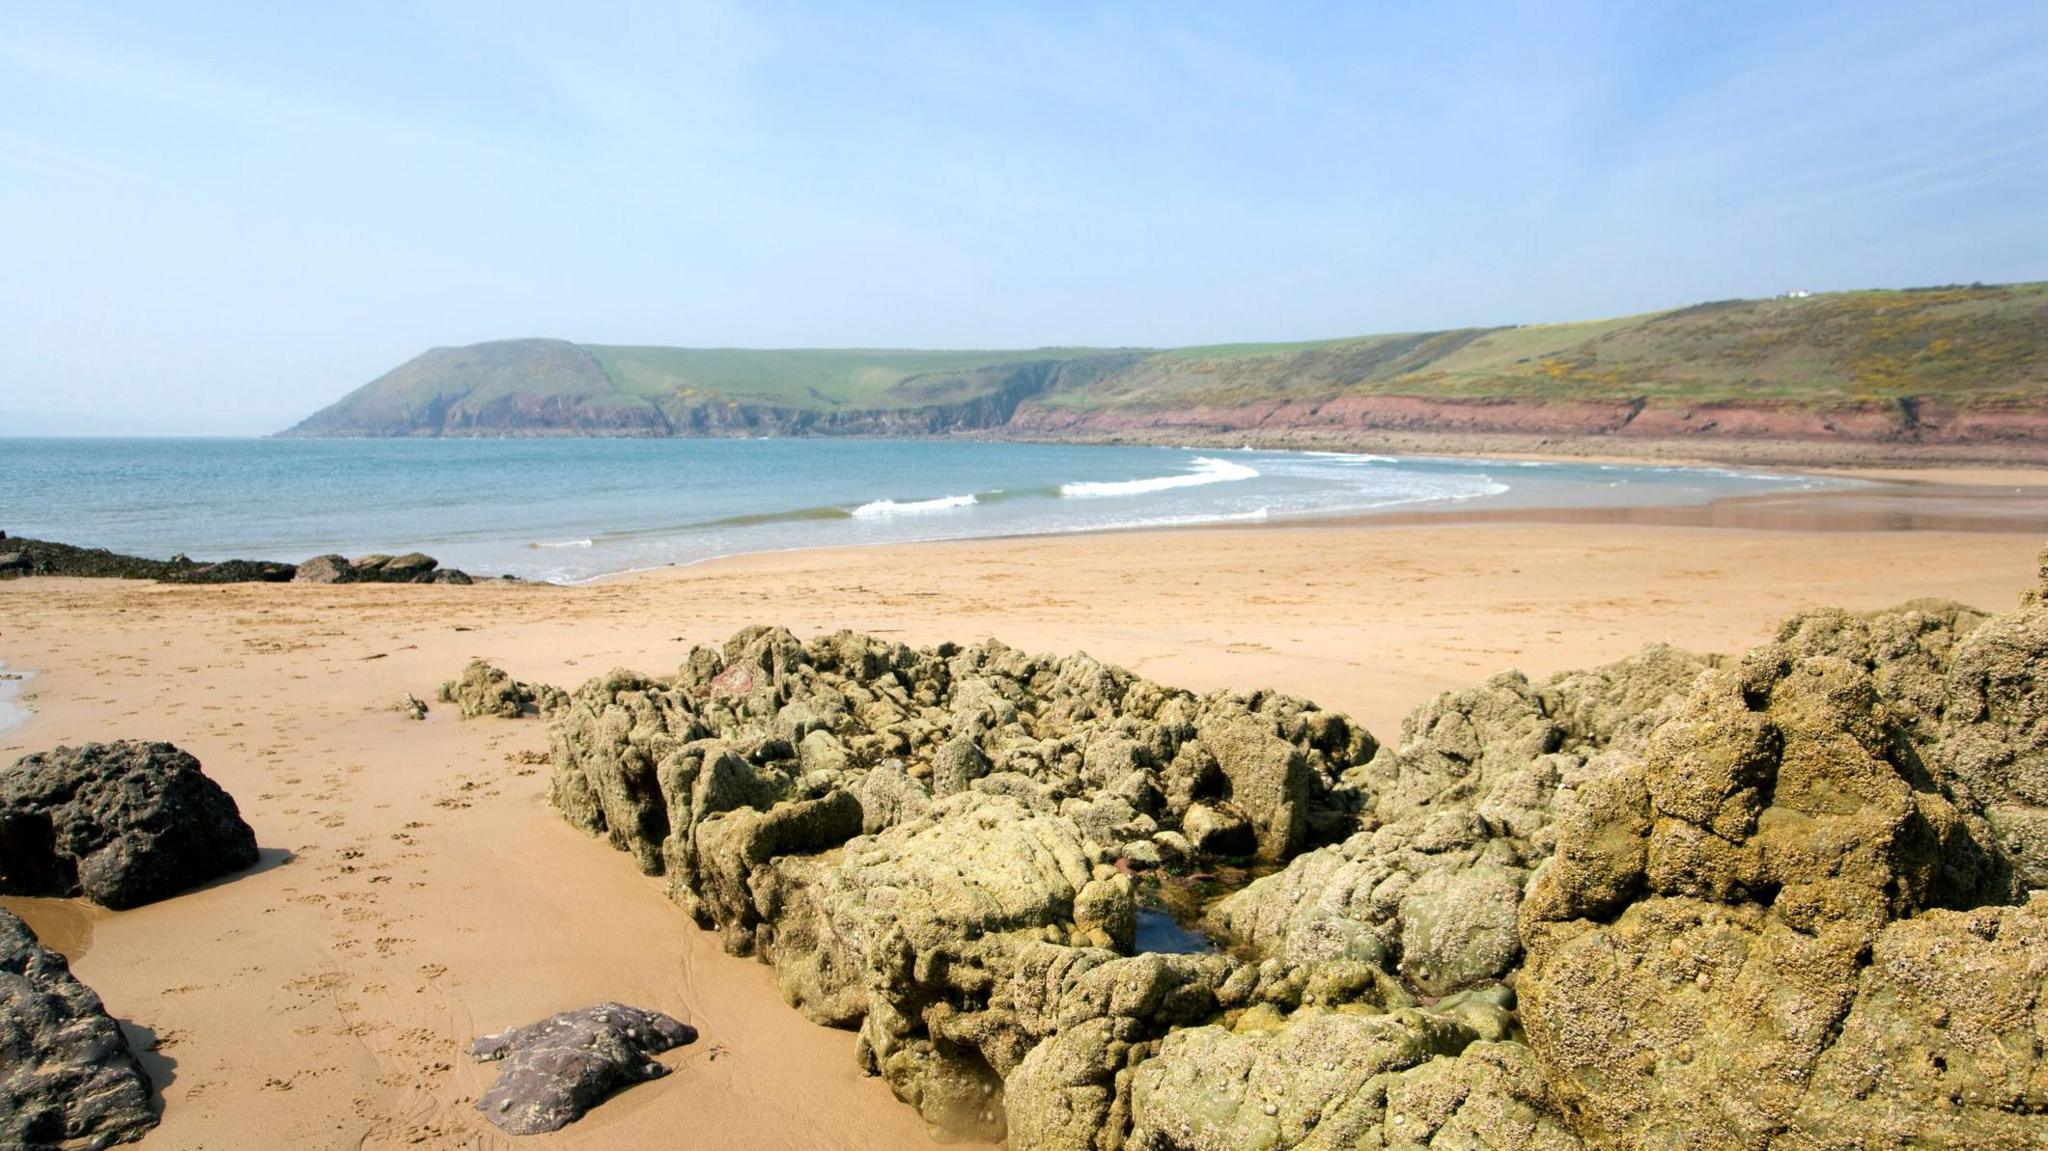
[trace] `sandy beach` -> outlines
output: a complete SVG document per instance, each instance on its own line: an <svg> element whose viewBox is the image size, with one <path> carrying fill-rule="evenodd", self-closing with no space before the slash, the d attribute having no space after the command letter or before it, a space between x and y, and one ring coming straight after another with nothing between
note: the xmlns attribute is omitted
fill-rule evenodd
<svg viewBox="0 0 2048 1151"><path fill-rule="evenodd" d="M1081 651L1189 689L1272 686L1347 712L1391 742L1404 714L1436 693L1512 667L1536 675L1618 659L1650 641L1731 653L1766 639L1785 614L1824 603L1865 610L1930 595L2002 610L2038 579L2042 472L1914 475L1888 509L1856 495L1742 516L1725 509L1583 522L1533 514L1031 538L748 556L581 585L177 587L107 580L31 579L0 583L0 661L17 673L27 719L0 734L4 759L59 744L125 738L169 740L193 752L237 799L265 850L257 870L139 910L113 914L68 901L9 900L129 1027L163 1098L163 1125L144 1144L156 1148L510 1146L471 1106L493 1073L462 1054L472 1036L607 998L667 1011L701 1028L700 1041L662 1057L680 1073L625 1092L561 1134L520 1140L522 1147L597 1147L690 1134L690 1144L745 1148L892 1148L930 1145L918 1116L854 1067L852 1034L816 1028L782 1005L767 967L725 955L622 856L572 830L544 804L546 732L538 720L461 720L446 706L417 723L392 708L407 691L424 698L476 656L527 679L571 687L616 665L664 674L696 643L716 643L746 623L779 622L804 635L847 627L919 644L993 636L1032 650Z"/></svg>

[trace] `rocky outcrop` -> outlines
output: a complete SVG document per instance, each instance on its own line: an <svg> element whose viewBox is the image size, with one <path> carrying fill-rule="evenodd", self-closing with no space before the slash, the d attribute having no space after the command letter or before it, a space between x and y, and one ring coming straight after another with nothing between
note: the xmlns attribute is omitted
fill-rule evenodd
<svg viewBox="0 0 2048 1151"><path fill-rule="evenodd" d="M98 996L74 977L63 957L43 947L21 919L0 909L0 1146L28 1151L83 1151L138 1140L159 1121L151 1106L149 1082L116 1021L109 1017Z"/></svg>
<svg viewBox="0 0 2048 1151"><path fill-rule="evenodd" d="M1518 673L1504 673L1478 687L1441 696L1406 719L1399 748L1386 748L1347 778L1366 799L1364 827L1342 843L1313 852L1219 903L1209 916L1212 929L1260 952L1298 964L1343 959L1385 965L1425 994L1441 995L1503 979L1521 963L1516 913L1532 872L1552 852L1555 813L1606 758L1638 746L1708 665L1697 658L1660 644L1616 665L1533 684Z"/></svg>
<svg viewBox="0 0 2048 1151"><path fill-rule="evenodd" d="M1164 688L1084 657L1038 658L996 644L920 651L843 632L804 644L781 628L743 631L720 649L699 649L666 681L617 672L580 688L551 727L553 801L570 820L631 853L644 871L667 875L673 896L736 951L774 964L786 996L815 1020L860 1029L862 1059L941 1128L995 1137L1005 1129L1002 1082L1033 1042L987 994L1012 976L1023 950L1042 944L1127 955L1133 948L1139 896L1126 867L1132 850L1158 860L1162 841L1185 866L1198 865L1205 847L1279 858L1313 840L1350 831L1357 801L1341 780L1376 748L1369 735L1309 704L1271 693L1196 695ZM1239 836L1179 832L1192 812L1198 825L1241 827Z"/></svg>
<svg viewBox="0 0 2048 1151"><path fill-rule="evenodd" d="M1982 722L2004 731L1975 690L1984 653L2009 643L2030 609L1975 626L1972 613L1912 605L1867 617L1825 612L1798 618L1735 667L1708 673L1638 759L1592 782L1562 822L1555 856L1521 908L1527 966L1519 978L1523 1025L1561 1103L1586 1135L1613 1145L1663 1145L1682 1130L1693 1147L1863 1147L1937 1132L1947 1146L2019 1147L2044 1121L2043 968L2024 942L2040 932L2040 904L2002 908L2028 880L2024 860L2007 853L1983 811L2017 797L2004 780L1970 776L1968 768L2005 760L1967 755ZM1999 1043L2009 1059L1961 1056Z"/></svg>
<svg viewBox="0 0 2048 1151"><path fill-rule="evenodd" d="M0 546L15 558L7 570L13 575L143 579L174 583L287 582L295 576L294 565L266 561L228 560L209 563L193 561L181 555L165 561L126 555L99 548L90 548L14 536Z"/></svg>
<svg viewBox="0 0 2048 1151"><path fill-rule="evenodd" d="M1020 1151L1219 1151L1355 1147L2016 1148L2036 1144L2048 1121L2048 855L2041 846L2048 613L2038 597L2000 617L1930 600L1872 613L1805 611L1766 644L1731 662L1655 646L1619 663L1535 682L1511 672L1425 704L1386 748L1339 716L1273 693L1190 695L1085 658L1030 657L997 644L917 650L845 633L803 642L781 629L751 628L659 680L619 671L583 686L551 725L553 801L571 821L629 853L732 950L770 963L788 1000L818 1022L858 1030L858 1059L941 1132L1007 1141ZM1228 948L1172 955L1143 951L1135 924L1171 906Z"/></svg>
<svg viewBox="0 0 2048 1151"><path fill-rule="evenodd" d="M1956 641L1941 686L1938 738L1928 764L1951 788L1964 791L1979 803L2002 852L2012 861L2023 888L2048 888L2048 607L2037 599L2014 612L1990 620Z"/></svg>
<svg viewBox="0 0 2048 1151"><path fill-rule="evenodd" d="M665 1076L671 1071L652 1056L697 1040L697 1030L664 1014L615 1003L606 1003L574 1011L564 1012L530 1025L476 1039L470 1053L478 1061L504 1061L502 1072L474 1106L509 1134L520 1135L555 1131L576 1120L619 1088Z"/></svg>
<svg viewBox="0 0 2048 1151"><path fill-rule="evenodd" d="M240 816L234 800L203 773L197 760L169 743L122 742L67 747L24 757L0 774L0 894L82 896L110 908L123 909L162 899L194 886L252 866L259 858L254 833Z"/></svg>
<svg viewBox="0 0 2048 1151"><path fill-rule="evenodd" d="M1449 1013L1404 1009L1385 1013L1300 1012L1276 1026L1230 1028L1211 1026L1174 1031L1133 1076L1131 1133L1122 1145L1132 1151L1290 1151L1295 1148L1424 1147L1576 1151L1583 1144L1560 1119L1528 1048L1506 1040L1505 1013L1478 1026Z"/></svg>
<svg viewBox="0 0 2048 1151"><path fill-rule="evenodd" d="M437 691L441 702L456 704L464 719L485 716L514 719L529 715L547 716L567 706L568 694L550 685L531 685L514 679L501 669L481 660L472 660L457 679L444 682Z"/></svg>
<svg viewBox="0 0 2048 1151"><path fill-rule="evenodd" d="M141 579L170 583L217 584L252 582L300 582L325 584L371 582L472 584L472 578L459 570L440 568L434 558L414 553L404 557L368 556L352 561L338 555L321 555L296 565L280 562L234 559L202 563L178 554L167 561L20 537L10 538L0 531L0 551L5 553L0 576L56 576Z"/></svg>

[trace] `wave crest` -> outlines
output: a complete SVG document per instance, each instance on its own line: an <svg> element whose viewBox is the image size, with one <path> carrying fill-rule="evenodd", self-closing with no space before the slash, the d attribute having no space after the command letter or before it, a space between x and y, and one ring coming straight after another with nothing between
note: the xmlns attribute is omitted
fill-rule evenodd
<svg viewBox="0 0 2048 1151"><path fill-rule="evenodd" d="M914 501L877 500L856 507L851 513L853 517L861 519L884 518L897 515L912 515L946 511L974 505L978 502L976 495L969 494Z"/></svg>
<svg viewBox="0 0 2048 1151"><path fill-rule="evenodd" d="M1093 481L1064 483L1059 487L1060 496L1072 498L1092 498L1135 495L1195 486L1257 478L1262 473L1251 467L1230 461L1198 456L1193 462L1193 470L1182 474L1134 480L1099 482Z"/></svg>

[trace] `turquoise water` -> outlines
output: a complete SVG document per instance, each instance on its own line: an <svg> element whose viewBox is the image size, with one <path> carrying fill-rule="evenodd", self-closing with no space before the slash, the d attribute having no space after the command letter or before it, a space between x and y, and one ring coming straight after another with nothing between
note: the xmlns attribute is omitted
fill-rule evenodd
<svg viewBox="0 0 2048 1151"><path fill-rule="evenodd" d="M0 439L0 531L156 557L299 559L326 552L423 551L472 572L568 581L749 551L1291 518L1433 508L1695 504L1727 496L1818 485L1812 479L1733 470L1378 457L1366 455L1047 445L925 440L518 440Z"/></svg>

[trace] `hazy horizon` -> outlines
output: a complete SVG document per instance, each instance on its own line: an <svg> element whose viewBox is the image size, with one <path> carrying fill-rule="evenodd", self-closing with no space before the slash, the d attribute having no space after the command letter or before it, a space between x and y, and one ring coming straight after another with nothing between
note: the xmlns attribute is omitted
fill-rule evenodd
<svg viewBox="0 0 2048 1151"><path fill-rule="evenodd" d="M27 414L189 434L274 432L429 347L537 335L594 343L737 347L1177 346L1588 319L1777 292L2048 279L2048 10L2032 4L1729 6L1471 5L1359 12L1335 5L1253 15L1203 5L1043 11L1015 7L878 15L834 6L604 5L567 17L542 6L441 2L277 11L210 7L165 11L0 2L0 209L19 222L0 287L0 434Z"/></svg>

